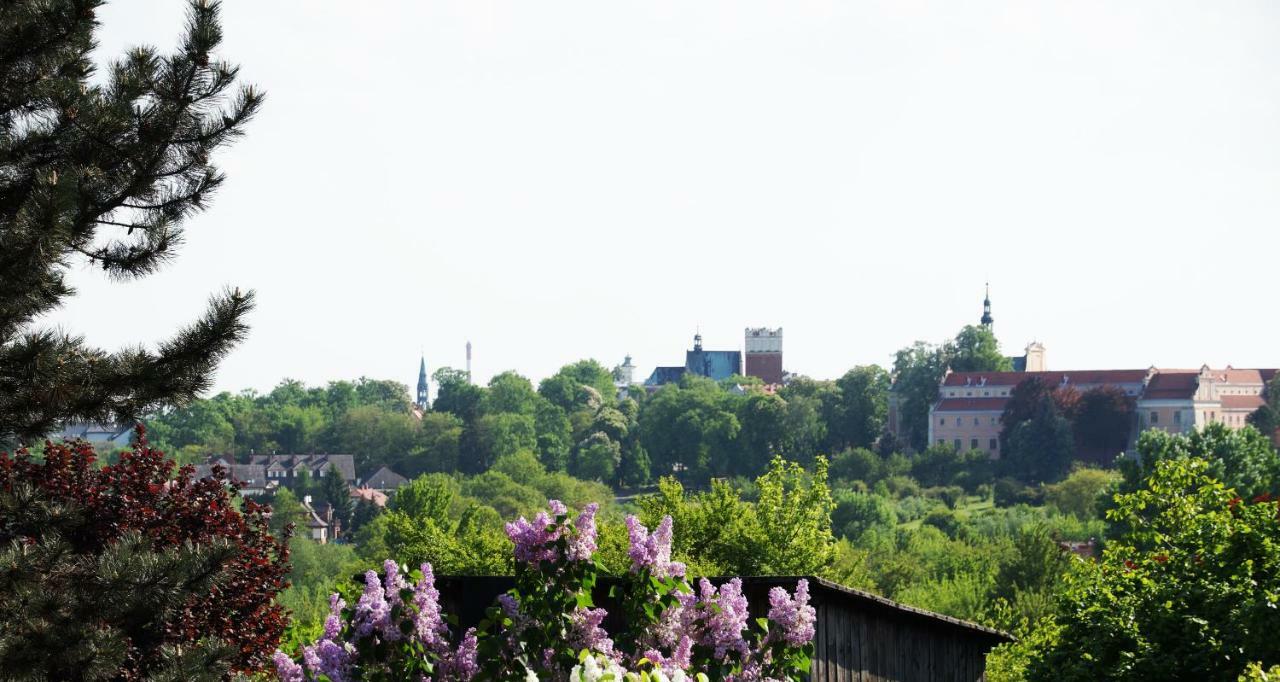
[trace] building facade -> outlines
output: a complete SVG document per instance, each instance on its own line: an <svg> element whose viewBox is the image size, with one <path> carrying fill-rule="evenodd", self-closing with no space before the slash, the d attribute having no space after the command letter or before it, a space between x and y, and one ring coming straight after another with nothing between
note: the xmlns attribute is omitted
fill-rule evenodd
<svg viewBox="0 0 1280 682"><path fill-rule="evenodd" d="M1154 367L1144 370L1103 370L1052 372L949 372L941 383L939 398L929 412L929 443L939 445L949 445L959 450L983 450L995 459L1000 456L1001 417L1014 387L1028 378L1038 377L1058 388L1072 388L1081 392L1104 386L1116 387L1134 400L1136 415L1133 434L1152 428L1180 434L1218 422L1234 430L1245 427L1249 414L1262 405L1265 385L1276 373L1276 369L1213 369L1206 366L1198 370L1159 369Z"/></svg>
<svg viewBox="0 0 1280 682"><path fill-rule="evenodd" d="M784 375L783 364L783 328L774 329L763 327L746 329L744 335L745 376L758 377L767 385L782 384Z"/></svg>

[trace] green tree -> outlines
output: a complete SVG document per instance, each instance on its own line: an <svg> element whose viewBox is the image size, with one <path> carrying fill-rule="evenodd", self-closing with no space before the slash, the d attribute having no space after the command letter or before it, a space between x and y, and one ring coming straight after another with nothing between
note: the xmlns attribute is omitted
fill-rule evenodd
<svg viewBox="0 0 1280 682"><path fill-rule="evenodd" d="M1115 472L1091 467L1077 467L1062 481L1045 487L1045 501L1064 514L1072 514L1081 519L1099 518L1103 495L1112 487L1118 477Z"/></svg>
<svg viewBox="0 0 1280 682"><path fill-rule="evenodd" d="M1075 454L1075 444L1071 422L1059 415L1051 403L1045 403L1032 418L1017 424L1008 439L1008 446L1003 452L1000 465L1005 474L1029 483L1050 482L1060 480L1069 470Z"/></svg>
<svg viewBox="0 0 1280 682"><path fill-rule="evenodd" d="M290 489L282 487L276 489L271 501L272 513L270 519L270 525L273 532L277 537L285 537L285 529L292 526L299 535L305 533L306 525L308 519L299 499Z"/></svg>
<svg viewBox="0 0 1280 682"><path fill-rule="evenodd" d="M406 412L391 411L379 405L360 405L345 412L334 422L331 443L335 451L354 454L356 469L366 475L386 464L399 469L400 464L414 449L418 433L418 422Z"/></svg>
<svg viewBox="0 0 1280 682"><path fill-rule="evenodd" d="M991 330L981 326L970 325L963 328L956 336L951 345L951 370L958 372L984 372L1013 371L1012 361L1002 353L997 340Z"/></svg>
<svg viewBox="0 0 1280 682"><path fill-rule="evenodd" d="M1086 391L1081 395L1078 411L1073 420L1076 438L1083 454L1099 464L1108 465L1128 447L1136 406L1135 399L1125 393L1123 389L1112 386L1099 386Z"/></svg>
<svg viewBox="0 0 1280 682"><path fill-rule="evenodd" d="M465 371L442 366L433 373L432 378L437 388L437 397L433 405L433 410L439 412L448 412L461 419L467 426L480 416L480 405L484 396L484 389L473 384Z"/></svg>
<svg viewBox="0 0 1280 682"><path fill-rule="evenodd" d="M252 307L253 294L234 289L214 296L205 315L150 351L138 346L111 353L89 346L82 338L62 330L36 328L39 319L75 293L65 276L72 267L93 265L113 279L134 279L153 273L177 251L187 219L204 208L225 177L210 163L213 153L238 136L264 100L262 92L249 86L234 91L238 67L212 56L222 39L217 2L191 2L187 29L177 50L165 55L150 47L136 47L98 79L91 58L100 0L17 1L0 5L0 206L0 439L36 440L67 419L130 420L161 405L187 403L209 387L218 362L246 335L245 316Z"/></svg>
<svg viewBox="0 0 1280 682"><path fill-rule="evenodd" d="M870 493L846 491L835 496L835 507L830 519L836 534L857 543L868 532L891 533L898 521L896 512L892 504L884 498Z"/></svg>
<svg viewBox="0 0 1280 682"><path fill-rule="evenodd" d="M349 529L352 519L353 505L348 485L339 471L334 467L329 467L321 479L320 490L323 500L332 506L335 519L340 522L343 529Z"/></svg>
<svg viewBox="0 0 1280 682"><path fill-rule="evenodd" d="M889 373L877 365L855 367L835 381L840 393L840 413L838 422L827 426L833 437L832 444L838 448L857 447L870 448L884 430L888 408L888 397L891 381Z"/></svg>
<svg viewBox="0 0 1280 682"><path fill-rule="evenodd" d="M1186 434L1171 434L1158 430L1150 430L1140 435L1136 456L1120 458L1119 463L1122 478L1117 485L1115 492L1132 493L1139 489L1145 480L1152 475L1158 462L1166 460L1201 459L1209 463L1209 475L1235 490L1243 497L1252 497L1260 494L1280 492L1280 459L1267 438L1251 427L1236 430L1216 423Z"/></svg>
<svg viewBox="0 0 1280 682"><path fill-rule="evenodd" d="M508 371L497 375L491 379L481 404L481 412L485 415L507 413L533 416L535 411L537 395L528 379L512 371Z"/></svg>
<svg viewBox="0 0 1280 682"><path fill-rule="evenodd" d="M909 446L916 450L924 450L928 445L929 410L939 397L940 385L948 367L949 359L947 349L918 341L911 346L897 351L893 372L895 378L893 388L898 404L900 427Z"/></svg>
<svg viewBox="0 0 1280 682"><path fill-rule="evenodd" d="M400 473L407 477L415 477L423 473L436 472L451 472L459 470L460 443L464 427L462 420L449 412L428 412L423 415L416 433L416 444L414 448L414 456L404 463Z"/></svg>
<svg viewBox="0 0 1280 682"><path fill-rule="evenodd" d="M605 482L613 482L621 461L621 446L602 432L596 432L579 445L575 460L574 475L580 478Z"/></svg>
<svg viewBox="0 0 1280 682"><path fill-rule="evenodd" d="M485 471L499 458L522 450L535 451L538 445L535 423L533 416L511 413L485 414L473 425L478 446L477 459L463 463L463 472L474 473Z"/></svg>
<svg viewBox="0 0 1280 682"><path fill-rule="evenodd" d="M662 474L676 473L695 481L705 481L715 469L730 460L741 425L726 394L713 381L700 377L685 376L678 385L666 385L650 398L639 420L642 444L650 456L655 472Z"/></svg>
<svg viewBox="0 0 1280 682"><path fill-rule="evenodd" d="M569 420L563 408L540 395L535 407L535 428L539 457L546 468L553 471L562 471L567 470L572 443L572 432Z"/></svg>
<svg viewBox="0 0 1280 682"><path fill-rule="evenodd" d="M1278 503L1268 500L1249 503L1209 474L1211 464L1195 458L1167 458L1156 462L1138 490L1120 494L1108 516L1131 530L1109 543L1099 563L1081 563L1070 575L1058 600L1058 615L1036 635L1027 668L1027 680L1233 680L1253 661L1269 666L1280 664L1280 650L1274 643L1280 622L1280 524L1276 523Z"/></svg>
<svg viewBox="0 0 1280 682"><path fill-rule="evenodd" d="M1248 416L1248 423L1266 436L1274 438L1280 429L1280 374L1278 374L1268 382L1264 393L1267 402Z"/></svg>
<svg viewBox="0 0 1280 682"><path fill-rule="evenodd" d="M832 560L834 555L834 539L831 528L831 515L834 505L827 482L828 466L825 458L818 457L812 475L807 474L797 463L775 458L767 472L758 479L759 497L756 507L762 531L763 567L767 574L804 575L820 573Z"/></svg>

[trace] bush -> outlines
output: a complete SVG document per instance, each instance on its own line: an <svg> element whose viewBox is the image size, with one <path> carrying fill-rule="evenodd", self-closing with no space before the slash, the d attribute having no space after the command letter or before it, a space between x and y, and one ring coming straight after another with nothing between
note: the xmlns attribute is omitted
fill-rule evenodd
<svg viewBox="0 0 1280 682"><path fill-rule="evenodd" d="M932 487L924 490L923 493L927 497L941 501L949 508L954 510L964 501L965 497L964 490L958 486L946 486L942 487Z"/></svg>
<svg viewBox="0 0 1280 682"><path fill-rule="evenodd" d="M738 578L717 587L703 578L695 589L684 580L685 565L670 561L673 521L667 516L652 534L633 516L627 518L630 568L623 583L614 587L622 629L609 634L603 627L607 612L592 605L592 592L599 576L594 561L597 539L594 503L571 520L564 505L552 500L549 514L541 511L531 523L522 517L505 528L514 546L516 588L500 597L482 624L463 633L452 632L441 610L430 564L409 575L393 561L384 562L384 573L366 572L364 594L350 611L336 593L331 598L331 615L321 638L302 652L306 669L281 652L275 657L280 680L361 680L418 679L429 673L436 682L531 678L580 682L603 679L640 682L639 670L684 678L687 670L719 680L757 674L767 679L798 680L808 675L817 613L808 603L808 583L800 580L793 596L777 586L770 591L768 618L749 624L746 598Z"/></svg>
<svg viewBox="0 0 1280 682"><path fill-rule="evenodd" d="M1042 503L1044 495L1043 490L1039 487L1027 486L1015 478L1005 477L996 480L993 487L993 498L996 505L1004 507L1020 504L1037 505Z"/></svg>
<svg viewBox="0 0 1280 682"><path fill-rule="evenodd" d="M934 527L951 537L955 537L961 525L961 521L952 510L941 507L934 507L924 518L922 522L925 525Z"/></svg>
<svg viewBox="0 0 1280 682"><path fill-rule="evenodd" d="M874 530L888 531L896 525L897 515L892 504L887 500L873 494L850 492L836 495L836 507L832 514L832 525L837 534L843 536L856 543L868 532Z"/></svg>
<svg viewBox="0 0 1280 682"><path fill-rule="evenodd" d="M192 467L183 467L173 476L174 464L148 445L143 428L138 426L137 444L116 464L98 468L94 451L87 443L46 444L43 462L36 461L24 450L0 454L0 612L0 670L28 672L33 678L79 679L86 670L102 671L107 677L136 678L163 674L185 676L177 670L199 670L218 680L217 669L254 670L265 664L285 629L285 614L274 598L285 587L289 554L286 545L272 536L268 526L269 508L235 497L236 488L212 479L193 480Z"/></svg>
<svg viewBox="0 0 1280 682"><path fill-rule="evenodd" d="M885 478L882 482L885 484L888 493L895 497L899 498L917 495L920 493L920 485L913 479L909 477L900 475L896 475Z"/></svg>

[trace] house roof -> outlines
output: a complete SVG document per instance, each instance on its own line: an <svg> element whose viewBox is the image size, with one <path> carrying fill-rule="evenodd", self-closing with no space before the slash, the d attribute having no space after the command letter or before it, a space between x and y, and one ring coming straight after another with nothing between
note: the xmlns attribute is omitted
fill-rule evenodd
<svg viewBox="0 0 1280 682"><path fill-rule="evenodd" d="M691 350L686 352L686 360L685 367L690 372L719 381L737 374L741 374L741 353L737 351Z"/></svg>
<svg viewBox="0 0 1280 682"><path fill-rule="evenodd" d="M1178 370L1162 371L1153 376L1143 393L1142 398L1150 400L1168 399L1172 400L1181 399L1191 399L1197 390L1199 379L1198 372Z"/></svg>
<svg viewBox="0 0 1280 682"><path fill-rule="evenodd" d="M370 476L363 482L362 487L378 490L394 490L407 483L408 479L383 466Z"/></svg>
<svg viewBox="0 0 1280 682"><path fill-rule="evenodd" d="M687 370L682 366L659 366L654 369L650 376L645 382L645 386L656 386L665 384L678 382L681 376L683 376Z"/></svg>
<svg viewBox="0 0 1280 682"><path fill-rule="evenodd" d="M1005 397L989 397L985 398L946 398L939 401L934 408L934 412L1002 412L1009 399Z"/></svg>
<svg viewBox="0 0 1280 682"><path fill-rule="evenodd" d="M1065 376L1069 385L1074 384L1100 385L1107 384L1142 383L1148 375L1148 370L1088 370L1066 371L1024 372L953 372L944 379L944 385L949 387L979 385L996 386L1014 386L1029 378L1038 377L1056 385L1062 383Z"/></svg>
<svg viewBox="0 0 1280 682"><path fill-rule="evenodd" d="M1226 395L1221 397L1221 404L1224 409L1249 410L1255 410L1264 405L1265 401L1261 396L1255 395Z"/></svg>
<svg viewBox="0 0 1280 682"><path fill-rule="evenodd" d="M372 503L379 507L385 507L389 498L386 493L370 488L352 488L349 495L354 499Z"/></svg>
<svg viewBox="0 0 1280 682"><path fill-rule="evenodd" d="M195 465L195 479L212 478L214 465L220 465L227 470L228 479L237 482L242 489L264 488L267 482L264 466L252 464L227 464L224 458L214 457L210 462Z"/></svg>
<svg viewBox="0 0 1280 682"><path fill-rule="evenodd" d="M345 480L350 483L356 481L354 461L354 456L350 454L294 454L276 455L251 455L249 459L250 464L262 465L272 470L291 469L299 471L306 470L315 475L321 475L331 465L338 470Z"/></svg>

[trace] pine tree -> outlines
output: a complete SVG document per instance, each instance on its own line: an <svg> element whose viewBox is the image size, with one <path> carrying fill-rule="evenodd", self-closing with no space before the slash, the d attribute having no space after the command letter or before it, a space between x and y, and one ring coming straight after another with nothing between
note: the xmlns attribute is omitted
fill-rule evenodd
<svg viewBox="0 0 1280 682"><path fill-rule="evenodd" d="M101 268L109 279L127 279L149 275L175 254L187 218L204 208L225 177L209 162L213 152L236 137L264 100L261 92L251 87L234 88L238 68L211 56L222 39L216 0L192 0L184 37L175 53L165 55L150 47L138 47L110 65L101 84L91 82L96 12L104 0L16 0L0 3L0 439L37 439L68 419L124 421L157 406L188 401L207 388L218 361L247 333L243 318L252 306L252 293L233 290L214 295L205 314L152 351L137 347L111 353L92 347L77 335L35 327L35 321L74 293L66 280L67 269L84 262Z"/></svg>
<svg viewBox="0 0 1280 682"><path fill-rule="evenodd" d="M352 518L353 506L348 485L340 472L335 467L330 466L321 480L320 487L324 500L333 507L334 518L340 521L343 529L349 528Z"/></svg>

